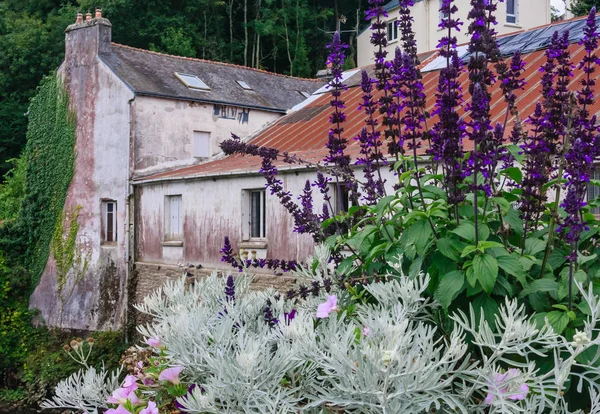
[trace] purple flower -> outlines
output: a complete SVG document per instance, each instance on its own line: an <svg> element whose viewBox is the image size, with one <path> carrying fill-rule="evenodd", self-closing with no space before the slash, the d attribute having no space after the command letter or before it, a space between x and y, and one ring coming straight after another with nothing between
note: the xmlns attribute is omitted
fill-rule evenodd
<svg viewBox="0 0 600 414"><path fill-rule="evenodd" d="M366 326L365 325L362 329L362 335L365 336L365 337L370 335L371 334L371 330L370 327Z"/></svg>
<svg viewBox="0 0 600 414"><path fill-rule="evenodd" d="M225 295L227 302L231 303L235 303L235 286L234 279L232 275L228 275L225 288Z"/></svg>
<svg viewBox="0 0 600 414"><path fill-rule="evenodd" d="M366 12L366 16L367 20L373 20L370 28L371 30L371 36L370 41L375 47L374 57L375 63L375 69L381 89L385 86L387 75L386 67L387 45L387 21L388 14L384 7L386 0L369 0L370 7Z"/></svg>
<svg viewBox="0 0 600 414"><path fill-rule="evenodd" d="M344 101L341 98L342 92L347 89L346 85L342 82L343 76L342 68L345 60L344 50L348 47L340 39L340 34L336 32L331 43L326 47L331 51L327 61L331 68L332 79L328 85L331 90L332 99L329 105L334 109L329 119L331 126L328 135L326 146L330 152L324 159L325 162L332 165L334 169L332 173L338 182L343 182L346 187L350 192L350 196L354 201L358 201L357 190L353 170L350 166L351 161L350 156L345 153L347 147L348 141L343 135L344 129L343 125L346 119L346 116L343 111L345 107Z"/></svg>
<svg viewBox="0 0 600 414"><path fill-rule="evenodd" d="M495 82L495 77L487 64L499 61L500 56L495 38L496 33L492 26L497 24L493 13L496 9L496 2L484 0L473 0L471 10L468 15L470 20L469 31L471 38L469 46L470 58L468 66L470 83L469 88L472 97L471 104L467 106L471 120L468 124L467 135L473 142L474 149L470 154L467 164L465 174L474 178L472 187L475 192L483 190L487 196L491 196L491 187L494 174L493 167L498 157L498 145L493 136L490 115L490 94L488 90ZM482 173L485 179L484 183L477 183L477 173Z"/></svg>
<svg viewBox="0 0 600 414"><path fill-rule="evenodd" d="M514 380L519 378L521 373L518 369L512 368L503 373L504 374L494 372L492 375L492 380L490 384L490 388L493 392L488 393L484 402L488 405L491 405L496 397L503 398L507 398L515 401L520 400L524 400L529 392L529 387L525 384Z"/></svg>
<svg viewBox="0 0 600 414"><path fill-rule="evenodd" d="M460 31L461 22L452 16L458 11L452 0L443 0L440 11L444 17L439 27L448 30L437 46L441 48L440 55L446 58L446 67L441 70L439 77L437 98L433 114L438 116L439 120L433 127L431 145L429 152L433 157L435 161L441 163L444 174L444 180L443 184L448 196L449 203L457 206L465 197L460 188L463 178L463 162L464 154L462 142L464 135L464 123L458 113L463 97L462 89L458 79L462 71L462 64L459 58L456 47L457 41L452 30Z"/></svg>
<svg viewBox="0 0 600 414"><path fill-rule="evenodd" d="M175 385L179 384L180 382L179 376L182 371L183 371L184 367L180 366L176 366L174 367L168 368L162 371L159 376L158 380L163 381L167 381Z"/></svg>
<svg viewBox="0 0 600 414"><path fill-rule="evenodd" d="M327 299L325 303L318 305L316 316L318 318L329 318L330 313L338 311L337 304L337 295L327 295Z"/></svg>
<svg viewBox="0 0 600 414"><path fill-rule="evenodd" d="M286 324L290 325L289 324L295 317L297 313L298 312L294 309L293 309L288 313L289 312L284 312L284 317Z"/></svg>
<svg viewBox="0 0 600 414"><path fill-rule="evenodd" d="M369 77L367 71L363 69L362 74L361 88L364 93L362 102L358 109L364 111L367 117L366 122L368 128L363 128L362 132L354 139L360 142L360 154L355 163L357 165L363 165L363 171L365 179L365 183L363 188L365 204L374 205L381 197L385 195L384 180L381 175L381 166L386 163L380 149L382 142L380 138L380 133L377 129L378 122L376 117L377 109L377 104L373 97L373 84L375 81Z"/></svg>
<svg viewBox="0 0 600 414"><path fill-rule="evenodd" d="M264 318L265 323L269 325L270 327L274 327L279 322L278 319L274 316L271 308L271 304L272 304L270 300L267 300L267 302L263 312Z"/></svg>

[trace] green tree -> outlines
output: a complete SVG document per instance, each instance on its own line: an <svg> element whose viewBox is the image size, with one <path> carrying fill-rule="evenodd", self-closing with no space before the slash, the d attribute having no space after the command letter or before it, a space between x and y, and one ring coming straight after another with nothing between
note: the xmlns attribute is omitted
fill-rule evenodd
<svg viewBox="0 0 600 414"><path fill-rule="evenodd" d="M575 0L571 5L569 10L576 16L582 16L588 14L592 7L600 8L600 0Z"/></svg>

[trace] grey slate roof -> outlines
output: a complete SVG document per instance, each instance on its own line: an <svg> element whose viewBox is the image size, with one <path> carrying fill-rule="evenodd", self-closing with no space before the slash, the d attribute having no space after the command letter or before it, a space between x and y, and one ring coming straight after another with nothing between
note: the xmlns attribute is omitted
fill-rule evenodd
<svg viewBox="0 0 600 414"><path fill-rule="evenodd" d="M241 66L204 60L167 55L113 43L110 54L102 54L100 57L114 73L124 81L136 94L140 95L232 105L278 112L285 112L305 99L301 92L312 93L324 85L322 81L284 76ZM175 76L175 72L197 76L210 87L210 91L202 91L190 89ZM253 91L244 90L236 81L245 81Z"/></svg>

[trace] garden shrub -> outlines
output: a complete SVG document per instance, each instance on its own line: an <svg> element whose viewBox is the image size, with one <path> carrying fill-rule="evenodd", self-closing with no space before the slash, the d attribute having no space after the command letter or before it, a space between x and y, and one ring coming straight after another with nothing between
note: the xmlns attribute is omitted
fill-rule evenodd
<svg viewBox="0 0 600 414"><path fill-rule="evenodd" d="M454 327L451 333L445 334L436 327L433 315L439 304L423 296L430 278L421 274L409 279L399 267L381 281L365 285L362 294L333 285L328 292L316 288L305 300L294 303L282 299L273 299L274 291L250 291L251 277L245 274L221 279L216 273L191 285L185 276L176 281L171 281L144 299L137 309L153 317L153 321L138 328L155 353L149 358L144 355L121 382L115 382L114 375L94 369L83 370L58 384L55 397L42 404L46 408L69 408L91 413L100 408L110 408L105 413L164 413L177 408L190 413L378 413L424 413L433 411L452 413L584 412L568 410L563 391L569 381L577 392L590 387L592 399L587 405L594 410L600 409L600 395L596 393L596 379L600 372L597 355L588 362L579 362L579 357L600 345L597 327L600 316L600 304L595 294L578 286L591 312L583 329L572 342L556 333L547 322L541 329L515 298L499 306L495 331L471 309L469 313L458 312L451 317ZM313 268L300 270L295 276L320 282L330 274L327 249L319 249ZM90 407L91 398L105 398ZM553 369L544 369L543 364L552 361Z"/></svg>
<svg viewBox="0 0 600 414"><path fill-rule="evenodd" d="M434 112L428 113L410 13L413 0L400 0L401 48L386 62L386 12L382 1L372 0L368 18L373 19L371 42L376 46L374 79L363 69L361 86L364 96L359 108L345 108L342 77L345 46L336 34L330 47L332 124L326 146L329 153L320 164L306 162L294 154L282 153L275 148L259 147L234 138L220 144L226 154L236 153L263 157L261 171L269 188L293 216L296 232L311 234L317 242L324 242L331 248L338 272L351 281L369 282L388 272L395 258L402 255L404 270L412 277L422 270L432 277L427 290L442 306L437 316L441 326L449 324L448 314L456 310L468 311L471 302L493 327L499 307L506 299L517 298L531 314L535 312L541 325L546 316L555 330L570 337L583 326L587 310L574 286L575 280L600 292L598 234L599 222L593 212L600 204L597 200L586 200L588 186L598 186L600 181L592 179L593 161L600 157L599 123L589 110L595 101L595 79L598 31L594 9L586 22L583 59L574 66L569 53L569 34L555 32L545 56L539 101L533 113L524 120L517 110L516 99L526 85L523 75L526 65L519 52L505 62L498 49L494 30L497 1L472 0L468 29L472 37L465 65L459 58L454 34L463 24L456 19L457 7L449 0L442 1L442 34L440 55L448 65L440 70ZM279 178L275 162L307 165L317 170L315 180L308 180L297 203ZM245 266L294 268L295 262L275 260L238 260L226 238L223 260L239 268ZM363 110L365 127L358 137L344 137L345 112L349 110ZM342 197L343 188L350 190L351 208L335 216L332 200ZM358 142L361 154L353 161L347 153L350 138ZM505 107L499 123L492 123L491 105ZM464 72L469 76L468 93L462 90L458 79ZM287 293L288 298L297 297L307 286ZM471 143L473 150L467 151L462 141ZM492 92L501 97L491 102Z"/></svg>

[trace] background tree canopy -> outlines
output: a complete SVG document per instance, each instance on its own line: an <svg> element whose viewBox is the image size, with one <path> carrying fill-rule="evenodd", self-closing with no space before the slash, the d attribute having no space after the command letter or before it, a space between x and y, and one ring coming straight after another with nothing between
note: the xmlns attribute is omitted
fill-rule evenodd
<svg viewBox="0 0 600 414"><path fill-rule="evenodd" d="M570 8L571 12L576 16L580 16L587 15L591 9L594 5L597 9L600 9L600 0L576 0L572 2Z"/></svg>
<svg viewBox="0 0 600 414"><path fill-rule="evenodd" d="M77 11L88 12L99 6L113 25L113 41L131 46L173 54L234 63L302 77L311 77L324 66L327 45L331 40L331 33L341 19L341 30L362 29L366 24L363 16L369 0L61 0L5 0L0 3L0 173L4 175L12 166L7 160L18 157L24 146L29 101L43 77L59 66L64 56L64 29L73 22ZM346 32L342 38L351 45L355 44L356 33ZM351 46L349 53L349 66L355 61L355 48Z"/></svg>

